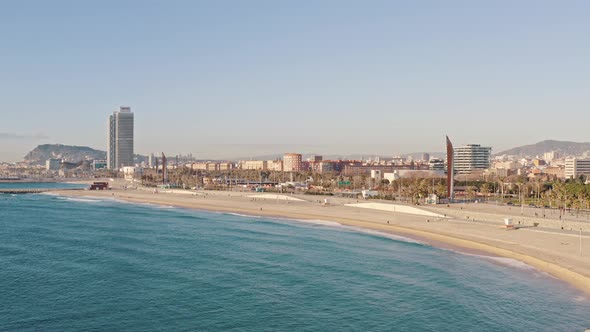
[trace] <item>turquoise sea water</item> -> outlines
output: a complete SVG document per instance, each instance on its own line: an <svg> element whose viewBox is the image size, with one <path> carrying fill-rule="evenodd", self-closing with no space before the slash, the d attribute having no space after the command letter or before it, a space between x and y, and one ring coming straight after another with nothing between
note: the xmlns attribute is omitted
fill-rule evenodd
<svg viewBox="0 0 590 332"><path fill-rule="evenodd" d="M84 188L89 186L85 184L68 183L58 182L45 182L41 183L37 182L0 182L0 189L69 189Z"/></svg>
<svg viewBox="0 0 590 332"><path fill-rule="evenodd" d="M590 327L590 300L572 288L540 272L509 260L494 260L438 249L385 236L351 230L328 223L308 223L185 210L96 199L62 197L47 195L0 195L0 330L80 331L85 330L135 331L158 330L211 331L579 331Z"/></svg>

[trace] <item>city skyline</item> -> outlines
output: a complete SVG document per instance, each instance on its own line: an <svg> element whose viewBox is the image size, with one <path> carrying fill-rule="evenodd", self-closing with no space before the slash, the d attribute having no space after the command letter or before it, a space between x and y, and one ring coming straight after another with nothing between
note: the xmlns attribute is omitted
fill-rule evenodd
<svg viewBox="0 0 590 332"><path fill-rule="evenodd" d="M3 5L0 26L7 32L0 67L5 79L0 82L2 117L0 124L0 161L17 161L38 144L53 143L87 146L107 151L103 115L121 105L130 105L137 113L135 138L137 154L161 151L188 153L212 159L238 158L295 151L323 154L371 154L378 155L444 151L444 135L449 135L457 145L475 143L492 147L495 152L548 139L587 142L588 49L582 42L590 29L585 14L590 5L581 1L563 4L533 2L481 4L459 3L398 4L378 1L367 4L327 1L320 4L283 3L275 6L258 1L247 5L173 2L164 7L131 1L85 5L58 1L31 7L16 3Z"/></svg>

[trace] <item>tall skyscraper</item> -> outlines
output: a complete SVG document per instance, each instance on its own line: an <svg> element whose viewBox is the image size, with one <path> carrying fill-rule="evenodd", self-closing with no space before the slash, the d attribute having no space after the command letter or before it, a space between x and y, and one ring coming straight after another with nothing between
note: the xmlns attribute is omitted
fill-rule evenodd
<svg viewBox="0 0 590 332"><path fill-rule="evenodd" d="M125 166L134 166L134 116L129 107L120 107L120 110L115 112L109 116L109 140L107 156L107 164L109 169L118 169Z"/></svg>

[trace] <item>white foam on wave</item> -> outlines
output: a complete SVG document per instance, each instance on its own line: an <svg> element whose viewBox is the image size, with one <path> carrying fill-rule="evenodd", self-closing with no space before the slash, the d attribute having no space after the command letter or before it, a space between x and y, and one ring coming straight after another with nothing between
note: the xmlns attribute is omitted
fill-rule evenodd
<svg viewBox="0 0 590 332"><path fill-rule="evenodd" d="M109 200L114 201L118 203L132 205L137 206L141 206L158 209L182 209L182 207L178 207L167 205L154 203L144 202L138 202L128 201L124 199L116 198L117 197L113 198L109 198Z"/></svg>
<svg viewBox="0 0 590 332"><path fill-rule="evenodd" d="M82 197L75 197L61 196L57 196L58 199L68 201L78 202L93 203L97 203L102 202L105 200L92 198Z"/></svg>
<svg viewBox="0 0 590 332"><path fill-rule="evenodd" d="M459 250L455 250L449 249L451 251L467 256L475 257L481 259L487 260L500 265L518 269L528 271L533 271L545 274L547 274L530 265L518 260L511 258L496 256L492 256L476 254L465 252Z"/></svg>
<svg viewBox="0 0 590 332"><path fill-rule="evenodd" d="M426 243L407 237L381 231L351 226L343 226L344 228L352 230L356 232L363 233L384 238L386 238L397 241L402 242L420 244L425 245Z"/></svg>
<svg viewBox="0 0 590 332"><path fill-rule="evenodd" d="M283 220L294 221L298 223L310 224L323 226L340 227L343 225L339 223L332 221L321 220L301 219L285 219ZM274 218L277 219L281 219L279 218Z"/></svg>
<svg viewBox="0 0 590 332"><path fill-rule="evenodd" d="M301 219L292 218L276 217L269 216L253 215L242 214L233 212L220 212L223 214L231 215L241 217L250 218L263 219L279 221L295 222L298 223L318 225L327 226L342 226L340 223L332 221L321 220Z"/></svg>
<svg viewBox="0 0 590 332"><path fill-rule="evenodd" d="M222 212L222 214L232 215L234 216L250 218L264 218L261 216L255 216L243 214L230 212Z"/></svg>
<svg viewBox="0 0 590 332"><path fill-rule="evenodd" d="M283 222L287 222L299 224L304 224L322 226L332 227L359 233L390 239L395 241L425 245L425 243L411 238L371 229L367 229L359 227L343 225L340 223L333 221L313 219L299 219L289 218L273 217L253 215L248 215L244 214L227 212L225 214L249 218L256 218L265 219Z"/></svg>

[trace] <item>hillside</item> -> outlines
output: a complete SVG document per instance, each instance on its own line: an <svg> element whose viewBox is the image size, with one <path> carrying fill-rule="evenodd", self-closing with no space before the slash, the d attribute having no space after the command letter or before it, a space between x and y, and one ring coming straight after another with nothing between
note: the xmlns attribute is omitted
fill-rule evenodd
<svg viewBox="0 0 590 332"><path fill-rule="evenodd" d="M541 156L544 152L556 151L565 156L570 156L581 155L585 152L590 150L590 143L583 143L564 141L546 140L535 144L534 144L517 147L495 154L498 155L504 155L527 156L534 156L538 155Z"/></svg>
<svg viewBox="0 0 590 332"><path fill-rule="evenodd" d="M83 146L73 146L58 144L45 144L38 146L27 154L24 158L24 161L34 164L43 164L48 159L54 158L57 159L63 159L67 162L74 163L78 163L85 160L106 159L106 152Z"/></svg>

